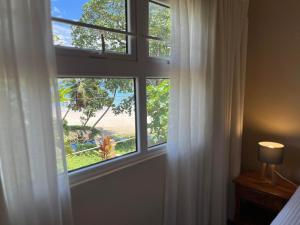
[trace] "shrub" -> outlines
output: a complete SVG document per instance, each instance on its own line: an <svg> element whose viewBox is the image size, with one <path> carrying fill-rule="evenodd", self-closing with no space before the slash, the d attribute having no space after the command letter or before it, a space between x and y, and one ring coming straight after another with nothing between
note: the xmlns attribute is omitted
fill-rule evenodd
<svg viewBox="0 0 300 225"><path fill-rule="evenodd" d="M95 128L92 129L91 127L87 126L83 127L80 125L70 125L72 126L68 126L69 131L79 132L81 131L86 132L90 132L91 136L91 138L93 138L97 135L102 135L102 132L99 130Z"/></svg>
<svg viewBox="0 0 300 225"><path fill-rule="evenodd" d="M73 152L69 142L66 140L64 140L64 148L67 155L72 154L72 152Z"/></svg>
<svg viewBox="0 0 300 225"><path fill-rule="evenodd" d="M77 144L77 150L75 151L80 151L93 148L97 147L97 145L96 144L88 143L81 143Z"/></svg>

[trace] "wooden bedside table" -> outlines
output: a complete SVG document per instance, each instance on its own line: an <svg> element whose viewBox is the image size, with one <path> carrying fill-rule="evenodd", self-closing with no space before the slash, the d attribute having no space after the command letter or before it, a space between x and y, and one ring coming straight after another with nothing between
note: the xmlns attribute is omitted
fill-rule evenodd
<svg viewBox="0 0 300 225"><path fill-rule="evenodd" d="M235 183L236 203L235 216L235 224L266 224L264 223L252 223L244 221L241 217L241 202L249 202L261 209L265 209L272 212L277 213L280 211L296 190L296 188L291 186L285 185L275 185L271 184L268 180L261 178L260 174L256 172L245 172L232 181ZM248 209L246 213L248 212L252 211Z"/></svg>

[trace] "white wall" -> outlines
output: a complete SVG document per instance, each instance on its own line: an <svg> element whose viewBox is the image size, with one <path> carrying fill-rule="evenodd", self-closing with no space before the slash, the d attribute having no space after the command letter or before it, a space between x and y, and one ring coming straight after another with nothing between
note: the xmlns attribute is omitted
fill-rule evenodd
<svg viewBox="0 0 300 225"><path fill-rule="evenodd" d="M297 182L300 182L300 0L251 0L249 12L249 33L246 86L245 107L244 133L243 138L243 153L242 166L244 170L253 169L258 169L261 165L257 159L258 140L274 140L286 144L284 162L280 169L284 175Z"/></svg>
<svg viewBox="0 0 300 225"><path fill-rule="evenodd" d="M162 225L164 192L165 168L165 156L158 157L110 174L95 180L80 185L72 188L72 202L75 225Z"/></svg>

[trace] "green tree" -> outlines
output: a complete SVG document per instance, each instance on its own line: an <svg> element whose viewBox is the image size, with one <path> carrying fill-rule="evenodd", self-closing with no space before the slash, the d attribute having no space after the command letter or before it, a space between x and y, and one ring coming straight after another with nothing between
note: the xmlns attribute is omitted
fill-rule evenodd
<svg viewBox="0 0 300 225"><path fill-rule="evenodd" d="M96 112L105 109L103 113L99 116L96 122L92 126L92 130L99 123L111 108L115 115L125 112L129 114L133 111L134 103L133 105L134 98L130 95L119 102L115 104L116 93L122 93L129 94L134 92L133 82L129 79L110 79L78 78L67 78L59 80L59 93L65 93L68 89L67 93L68 97L64 97L69 100L64 102L67 108L67 112L64 116L64 120L66 118L67 114L70 110L82 112L81 121L83 130L85 128L88 122L91 118L96 116Z"/></svg>
<svg viewBox="0 0 300 225"><path fill-rule="evenodd" d="M68 103L70 100L69 95L72 90L72 88L68 87L60 87L59 90L59 99L61 104L68 104ZM64 133L68 135L69 133L69 128L66 120L65 119L66 115L68 114L70 109L69 110L69 107L67 111L63 117L63 125Z"/></svg>
<svg viewBox="0 0 300 225"><path fill-rule="evenodd" d="M126 13L125 0L91 0L84 4L83 9L82 15L80 19L80 22L96 25L104 27L117 29L120 30L126 30ZM106 50L118 52L122 53L126 53L126 35L116 33L101 31L94 29L90 29L82 27L77 26L73 26L71 36L72 34L72 41L74 46L84 48L91 49L102 50L102 42L104 39L104 45ZM101 36L101 35L103 35L103 40Z"/></svg>
<svg viewBox="0 0 300 225"><path fill-rule="evenodd" d="M152 36L161 38L165 41L151 40L149 40L149 52L150 56L155 56L166 57L170 56L170 44L171 24L171 20L170 9L154 3L150 2L149 5L149 34Z"/></svg>
<svg viewBox="0 0 300 225"><path fill-rule="evenodd" d="M170 85L168 79L147 79L147 100L148 122L148 128L152 144L156 144L163 143L167 141L168 117L169 97Z"/></svg>
<svg viewBox="0 0 300 225"><path fill-rule="evenodd" d="M79 21L86 23L125 31L127 27L125 0L91 0L84 4L82 15ZM72 43L74 46L88 49L102 50L103 39L106 52L107 51L112 51L120 53L126 53L127 47L127 35L103 31L77 26L72 26ZM170 48L169 44L170 40L170 32L171 26L170 9L151 2L149 4L149 35L161 38L166 41L149 40L149 52L150 56L159 56L166 57L170 55Z"/></svg>

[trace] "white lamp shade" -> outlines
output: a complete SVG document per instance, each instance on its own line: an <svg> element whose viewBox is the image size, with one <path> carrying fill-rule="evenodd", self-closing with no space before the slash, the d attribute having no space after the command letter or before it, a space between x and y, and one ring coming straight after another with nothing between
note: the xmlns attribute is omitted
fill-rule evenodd
<svg viewBox="0 0 300 225"><path fill-rule="evenodd" d="M260 146L258 153L258 160L265 163L274 164L281 164L283 161L283 153L284 145L274 142L269 142L265 141L263 142L259 142L259 146Z"/></svg>

